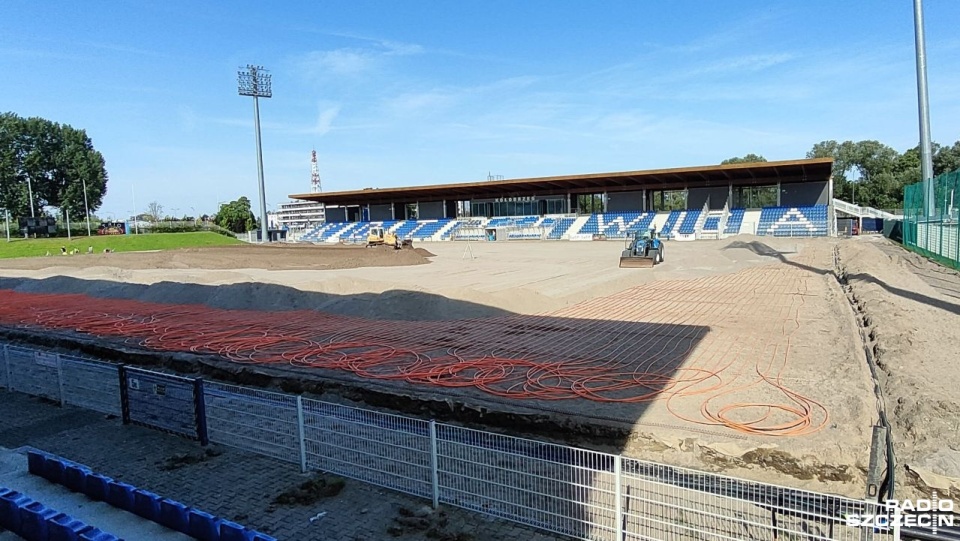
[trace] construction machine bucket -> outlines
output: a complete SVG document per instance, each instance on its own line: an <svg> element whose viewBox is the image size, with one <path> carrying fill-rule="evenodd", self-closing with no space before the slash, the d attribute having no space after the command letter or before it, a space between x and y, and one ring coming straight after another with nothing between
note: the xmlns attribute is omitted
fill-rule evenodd
<svg viewBox="0 0 960 541"><path fill-rule="evenodd" d="M655 261L653 258L647 257L621 257L619 267L622 268L650 268L654 267Z"/></svg>

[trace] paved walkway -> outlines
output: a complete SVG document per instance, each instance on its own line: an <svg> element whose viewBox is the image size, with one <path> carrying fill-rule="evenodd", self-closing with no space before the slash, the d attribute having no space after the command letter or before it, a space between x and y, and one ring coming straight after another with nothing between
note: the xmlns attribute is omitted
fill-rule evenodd
<svg viewBox="0 0 960 541"><path fill-rule="evenodd" d="M542 541L561 539L520 525L444 506L439 513L427 514L430 502L348 479L340 494L309 505L273 505L274 498L300 484L309 477L300 473L298 467L232 449L212 448L213 453L205 453L197 443L144 428L122 425L120 421L95 413L70 407L61 408L44 400L0 390L0 446L12 449L32 446L86 465L101 473L272 535L283 541L371 541L383 539L468 541L473 540Z"/></svg>

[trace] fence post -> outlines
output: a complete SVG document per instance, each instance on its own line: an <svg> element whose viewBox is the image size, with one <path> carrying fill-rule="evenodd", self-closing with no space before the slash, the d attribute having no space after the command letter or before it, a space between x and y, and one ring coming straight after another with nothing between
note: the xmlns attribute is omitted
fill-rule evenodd
<svg viewBox="0 0 960 541"><path fill-rule="evenodd" d="M621 541L623 538L623 516L622 493L622 456L616 455L614 458L615 512L615 530L616 534L615 541Z"/></svg>
<svg viewBox="0 0 960 541"><path fill-rule="evenodd" d="M193 380L194 388L195 421L197 433L201 446L207 446L209 443L206 416L204 382L202 378L197 378Z"/></svg>
<svg viewBox="0 0 960 541"><path fill-rule="evenodd" d="M436 423L434 419L429 422L430 448L431 482L432 488L432 504L434 509L437 509L439 505L439 492L438 469L438 457L437 438Z"/></svg>
<svg viewBox="0 0 960 541"><path fill-rule="evenodd" d="M60 354L56 354L57 363L58 381L59 392L60 402L60 406L63 407L66 405L64 389L63 364L63 360Z"/></svg>
<svg viewBox="0 0 960 541"><path fill-rule="evenodd" d="M296 399L297 409L297 418L300 455L301 469L302 473L307 473L307 467L306 444L303 404L303 400L301 395L297 395Z"/></svg>
<svg viewBox="0 0 960 541"><path fill-rule="evenodd" d="M8 350L8 345L5 343L3 346L3 351L4 367L6 378L6 387L7 391L14 391L11 377L11 373Z"/></svg>
<svg viewBox="0 0 960 541"><path fill-rule="evenodd" d="M122 423L125 425L130 424L131 420L130 415L128 388L128 382L126 366L121 364L118 368L119 386L120 394Z"/></svg>

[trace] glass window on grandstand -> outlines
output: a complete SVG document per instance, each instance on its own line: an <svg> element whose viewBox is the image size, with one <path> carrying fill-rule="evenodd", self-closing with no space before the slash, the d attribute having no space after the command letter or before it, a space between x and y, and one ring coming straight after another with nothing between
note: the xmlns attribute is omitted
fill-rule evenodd
<svg viewBox="0 0 960 541"><path fill-rule="evenodd" d="M486 202L470 202L471 216L499 217L520 216L528 216L546 214L561 214L566 212L567 205L565 199L535 199L531 197L508 197Z"/></svg>
<svg viewBox="0 0 960 541"><path fill-rule="evenodd" d="M651 193L652 199L651 203L654 211L662 211L683 210L687 210L687 194L686 190L656 190Z"/></svg>
<svg viewBox="0 0 960 541"><path fill-rule="evenodd" d="M731 208L759 208L777 206L777 185L767 185L765 186L738 186L733 188L733 199Z"/></svg>

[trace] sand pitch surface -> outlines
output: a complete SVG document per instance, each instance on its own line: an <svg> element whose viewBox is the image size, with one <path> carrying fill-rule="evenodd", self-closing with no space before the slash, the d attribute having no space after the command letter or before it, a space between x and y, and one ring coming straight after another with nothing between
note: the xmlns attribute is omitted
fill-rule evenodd
<svg viewBox="0 0 960 541"><path fill-rule="evenodd" d="M618 269L619 242L425 244L434 258L411 251L368 250L348 247L300 248L243 247L207 250L187 250L161 254L111 254L47 265L41 260L2 266L3 324L68 328L165 351L196 350L290 372L334 373L389 384L401 392L455 396L491 407L544 409L588 423L616 423L632 425L632 436L625 441L581 443L615 447L634 456L721 470L769 481L785 474L814 488L837 482L833 490L859 495L876 408L853 313L833 273L836 241L821 239L802 241L740 237L725 241L669 242L665 263L654 269ZM228 348L213 328L228 329L233 340ZM40 319L33 317L30 306L47 308ZM74 318L54 317L52 310L70 311ZM329 266L303 269L313 259ZM49 297L54 291L73 295Z"/></svg>

